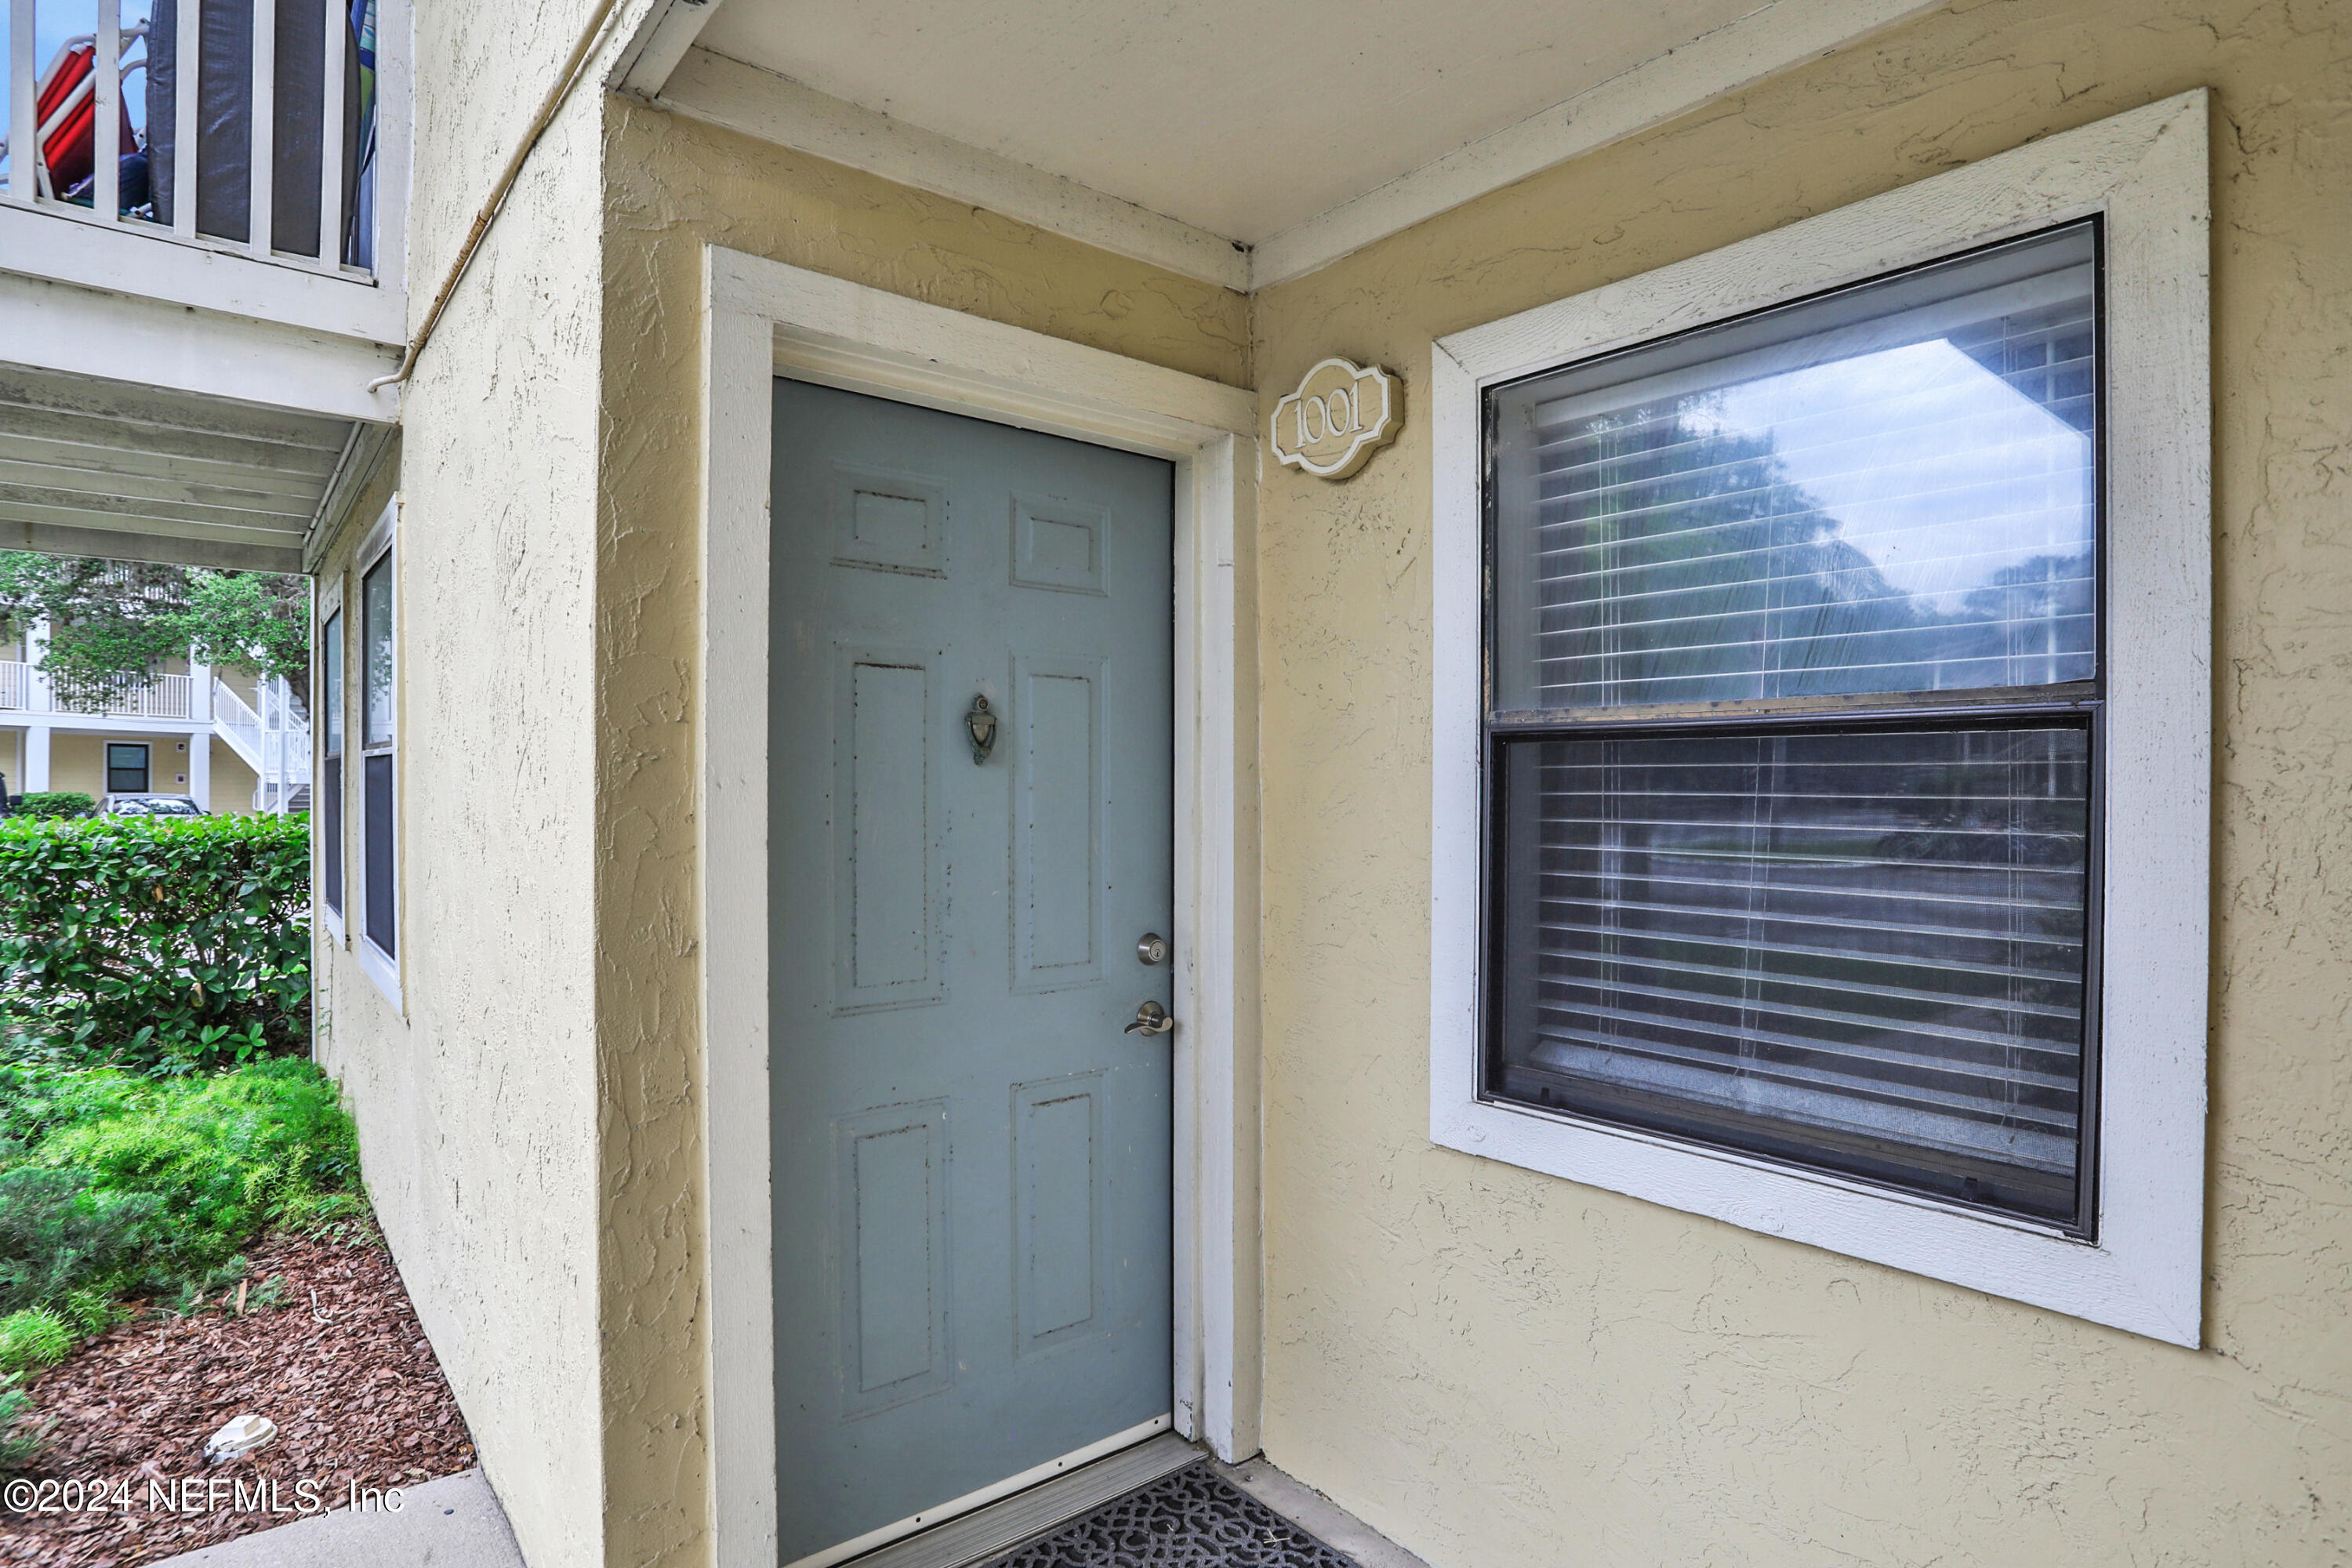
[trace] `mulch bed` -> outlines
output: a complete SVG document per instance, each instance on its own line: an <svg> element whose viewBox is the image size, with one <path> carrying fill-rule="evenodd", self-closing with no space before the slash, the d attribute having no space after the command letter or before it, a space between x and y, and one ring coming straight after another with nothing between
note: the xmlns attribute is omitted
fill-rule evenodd
<svg viewBox="0 0 2352 1568"><path fill-rule="evenodd" d="M53 1423L47 1447L24 1479L41 1484L50 1508L79 1501L82 1511L26 1512L0 1500L0 1563L90 1568L143 1563L352 1503L352 1488L402 1488L461 1471L477 1463L475 1448L389 1255L382 1245L277 1237L247 1250L252 1288L283 1275L285 1305L240 1316L207 1310L184 1319L154 1312L99 1337L30 1384L40 1419ZM247 1412L268 1417L279 1428L276 1441L241 1458L208 1466L205 1442L227 1421Z"/></svg>

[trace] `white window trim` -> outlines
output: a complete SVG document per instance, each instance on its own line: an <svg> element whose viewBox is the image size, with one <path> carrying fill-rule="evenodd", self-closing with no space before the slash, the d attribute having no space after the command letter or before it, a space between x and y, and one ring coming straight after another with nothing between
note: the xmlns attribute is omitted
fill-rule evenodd
<svg viewBox="0 0 2352 1568"><path fill-rule="evenodd" d="M321 795L315 785L324 780L328 726L323 710L312 730L319 747L313 760L313 917L338 947L350 947L347 919L324 899L325 846L320 832ZM344 577L339 574L315 589L311 690L321 698L325 697L324 641L326 626L343 612ZM350 900L349 763L352 752L349 720L349 622L337 628L341 641L345 680L342 703L344 777L341 782L338 824L341 830L343 859L346 872L341 890L346 905Z"/></svg>
<svg viewBox="0 0 2352 1568"><path fill-rule="evenodd" d="M2205 1168L2210 643L2208 95L2200 89L1665 268L1439 340L1432 362L1434 571L1431 1138L1440 1144L2184 1345L2200 1343ZM2106 742L2096 1245L1935 1201L1477 1099L1482 826L1482 390L1494 384L2096 213L2105 224Z"/></svg>
<svg viewBox="0 0 2352 1568"><path fill-rule="evenodd" d="M351 691L353 668L349 652L355 646L362 655L357 701L347 705L345 752L346 898L352 909L354 939L350 945L362 969L395 1008L404 1014L399 955L384 953L366 931L367 883L364 780L365 736L365 628L347 622L346 689ZM393 805L394 830L394 921L398 938L404 911L397 865L405 848L405 835L401 830L403 791L400 779L402 746L400 659L401 623L397 523L402 497L395 494L387 503L353 558L352 580L358 585L379 562L391 557L393 602L392 692L394 710L390 752L394 759ZM359 803L359 854L352 856L350 805L355 797ZM395 946L404 952L408 943L397 939ZM354 712L360 721L355 728L349 721Z"/></svg>

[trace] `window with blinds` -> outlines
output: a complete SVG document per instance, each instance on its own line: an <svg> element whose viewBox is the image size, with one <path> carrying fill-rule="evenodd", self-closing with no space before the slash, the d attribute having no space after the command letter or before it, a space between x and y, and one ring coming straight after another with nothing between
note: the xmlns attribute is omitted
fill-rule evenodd
<svg viewBox="0 0 2352 1568"><path fill-rule="evenodd" d="M1982 1206L2087 1233L2095 782L2099 735L2098 232L2088 222L1489 390L1488 933L1486 1096Z"/></svg>

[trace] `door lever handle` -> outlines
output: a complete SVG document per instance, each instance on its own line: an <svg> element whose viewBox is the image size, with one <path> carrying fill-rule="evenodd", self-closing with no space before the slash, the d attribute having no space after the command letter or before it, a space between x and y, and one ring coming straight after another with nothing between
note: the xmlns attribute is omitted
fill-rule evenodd
<svg viewBox="0 0 2352 1568"><path fill-rule="evenodd" d="M1139 1005L1134 1021L1128 1025L1123 1032L1129 1034L1160 1035L1173 1031L1174 1021L1162 1005L1155 1001L1147 1000Z"/></svg>

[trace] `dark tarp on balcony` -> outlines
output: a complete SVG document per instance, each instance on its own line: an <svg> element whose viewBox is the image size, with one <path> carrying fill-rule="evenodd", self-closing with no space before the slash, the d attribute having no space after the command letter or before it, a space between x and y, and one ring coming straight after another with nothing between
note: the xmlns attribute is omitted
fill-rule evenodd
<svg viewBox="0 0 2352 1568"><path fill-rule="evenodd" d="M208 0L202 7L198 58L196 228L201 234L238 242L250 240L253 0ZM270 244L277 251L319 256L326 6L317 0L280 0L276 9ZM147 102L148 150L156 221L170 226L174 220L178 68L176 0L154 0L148 41ZM344 212L352 209L353 156L361 136L358 47L347 39L345 59Z"/></svg>

